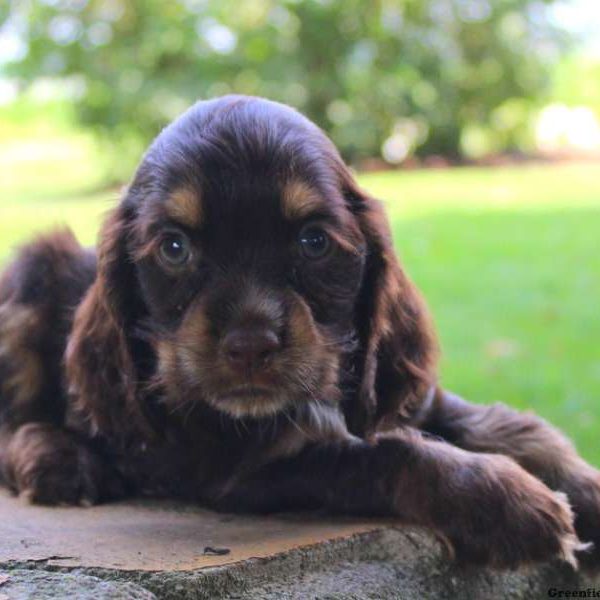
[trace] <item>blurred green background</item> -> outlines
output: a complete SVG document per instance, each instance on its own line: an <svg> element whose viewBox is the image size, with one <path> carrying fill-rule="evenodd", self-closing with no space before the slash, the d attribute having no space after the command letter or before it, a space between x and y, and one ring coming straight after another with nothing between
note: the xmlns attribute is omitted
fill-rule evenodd
<svg viewBox="0 0 600 600"><path fill-rule="evenodd" d="M18 0L0 5L0 262L5 262L15 246L38 230L68 222L83 242L93 244L103 213L114 203L147 144L157 132L195 100L231 92L263 95L294 105L323 127L358 173L361 184L386 202L401 259L429 301L441 338L443 384L475 402L504 401L521 408L532 408L569 433L585 456L600 466L600 40L600 3L595 0L248 0L240 3L229 0Z"/></svg>

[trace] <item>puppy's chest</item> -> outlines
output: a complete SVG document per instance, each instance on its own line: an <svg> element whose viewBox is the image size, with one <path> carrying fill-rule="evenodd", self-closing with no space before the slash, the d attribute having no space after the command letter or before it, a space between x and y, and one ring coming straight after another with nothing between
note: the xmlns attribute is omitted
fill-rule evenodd
<svg viewBox="0 0 600 600"><path fill-rule="evenodd" d="M203 438L200 433L197 439L188 441L176 440L146 441L136 442L116 456L117 468L130 486L135 494L151 497L172 497L190 500L201 500L211 494L210 490L229 478L243 461L243 452L237 446L220 443L209 436Z"/></svg>

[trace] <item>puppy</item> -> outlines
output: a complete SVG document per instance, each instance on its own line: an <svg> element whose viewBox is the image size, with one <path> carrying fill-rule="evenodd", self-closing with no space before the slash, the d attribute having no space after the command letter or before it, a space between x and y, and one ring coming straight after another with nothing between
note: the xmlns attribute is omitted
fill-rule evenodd
<svg viewBox="0 0 600 600"><path fill-rule="evenodd" d="M32 502L51 504L91 504L131 495L183 498L222 510L263 512L324 507L336 513L389 516L434 530L461 561L503 568L557 557L576 565L578 551L591 566L600 564L600 554L582 542L600 542L600 474L579 457L568 440L541 419L500 406L474 406L437 387L436 341L423 301L397 261L386 219L379 203L359 188L331 142L315 125L289 107L258 98L229 96L196 104L160 134L147 151L127 191L102 228L97 255L81 248L68 230L41 237L24 247L0 279L0 464L6 485Z"/></svg>

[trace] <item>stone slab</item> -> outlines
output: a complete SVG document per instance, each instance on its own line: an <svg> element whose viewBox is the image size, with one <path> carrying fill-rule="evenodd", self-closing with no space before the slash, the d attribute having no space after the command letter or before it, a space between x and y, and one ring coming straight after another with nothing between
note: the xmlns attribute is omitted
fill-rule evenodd
<svg viewBox="0 0 600 600"><path fill-rule="evenodd" d="M33 561L53 566L112 569L124 571L185 571L225 565L253 558L263 558L301 547L379 529L385 526L385 522L319 517L312 515L280 515L265 517L220 514L197 507L171 502L146 501L124 502L88 507L43 507L26 504L0 489L0 563ZM228 553L219 554L204 552L206 548Z"/></svg>
<svg viewBox="0 0 600 600"><path fill-rule="evenodd" d="M430 534L417 528L395 527L387 521L344 519L305 514L256 517L221 514L172 502L127 502L88 508L48 508L28 506L0 490L0 600L107 598L141 600L215 600L229 598L261 600L375 600L419 600L433 598L442 600L523 599L549 598L549 591L600 591L600 580L574 571L566 564L550 564L509 572L459 568L446 557L442 547ZM230 550L226 555L214 556L204 554L205 547Z"/></svg>
<svg viewBox="0 0 600 600"><path fill-rule="evenodd" d="M82 600L156 600L156 596L149 591L133 583L106 581L97 577L79 574L63 573L56 573L44 571L35 571L24 569L15 569L8 571L0 569L0 600L59 600L63 598Z"/></svg>

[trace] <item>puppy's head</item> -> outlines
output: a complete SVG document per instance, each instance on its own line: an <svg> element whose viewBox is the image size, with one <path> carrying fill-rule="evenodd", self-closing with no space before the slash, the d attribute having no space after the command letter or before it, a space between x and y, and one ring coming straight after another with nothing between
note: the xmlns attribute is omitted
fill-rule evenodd
<svg viewBox="0 0 600 600"><path fill-rule="evenodd" d="M125 402L135 412L140 401L140 383L151 380L165 390L165 400L175 408L202 402L231 417L268 417L304 403L341 403L351 429L362 434L387 415L410 410L433 382L433 343L421 300L395 259L386 220L378 203L360 191L332 144L317 127L289 107L257 98L229 97L197 104L160 134L147 152L126 195L105 226L101 236L98 278L79 310L68 352L69 375L81 402L91 408L100 424L111 402Z"/></svg>

